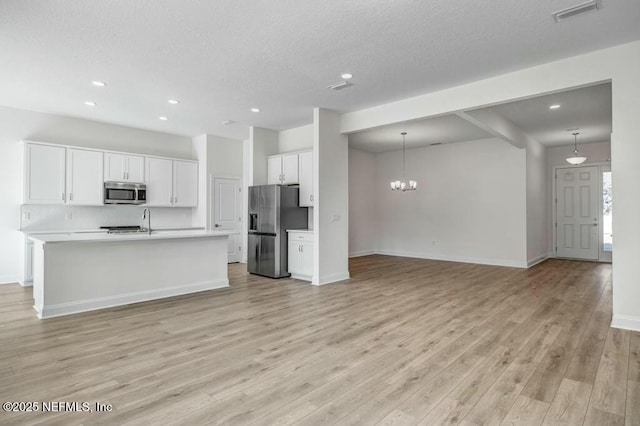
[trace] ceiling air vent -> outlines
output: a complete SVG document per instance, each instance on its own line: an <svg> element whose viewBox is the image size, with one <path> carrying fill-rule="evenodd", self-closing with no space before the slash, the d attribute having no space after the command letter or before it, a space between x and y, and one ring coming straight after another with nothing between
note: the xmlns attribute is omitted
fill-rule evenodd
<svg viewBox="0 0 640 426"><path fill-rule="evenodd" d="M442 142L434 142L436 143L432 143L428 146L437 146L442 145Z"/></svg>
<svg viewBox="0 0 640 426"><path fill-rule="evenodd" d="M576 16L580 14L598 10L602 7L599 0L593 0L569 8L558 11L552 14L556 22L561 22Z"/></svg>
<svg viewBox="0 0 640 426"><path fill-rule="evenodd" d="M328 86L328 89L335 90L341 90L351 86L353 86L353 84L347 81L341 81L341 82Z"/></svg>

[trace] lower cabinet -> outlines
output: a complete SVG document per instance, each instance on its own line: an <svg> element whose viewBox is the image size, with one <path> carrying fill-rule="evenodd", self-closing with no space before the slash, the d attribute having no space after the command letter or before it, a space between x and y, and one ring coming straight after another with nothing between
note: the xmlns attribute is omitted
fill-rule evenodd
<svg viewBox="0 0 640 426"><path fill-rule="evenodd" d="M288 231L288 271L294 278L309 281L311 281L313 274L313 256L314 248L313 233L309 232Z"/></svg>

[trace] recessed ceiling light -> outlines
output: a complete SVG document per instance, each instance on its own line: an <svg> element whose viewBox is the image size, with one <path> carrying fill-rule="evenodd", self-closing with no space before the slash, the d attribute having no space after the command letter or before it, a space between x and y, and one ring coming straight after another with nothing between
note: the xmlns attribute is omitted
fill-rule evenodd
<svg viewBox="0 0 640 426"><path fill-rule="evenodd" d="M100 87L105 87L107 84L105 82L101 81L94 81L91 83L95 86Z"/></svg>
<svg viewBox="0 0 640 426"><path fill-rule="evenodd" d="M549 105L549 109L556 109L560 108L561 105L559 104L555 104L550 106Z"/></svg>
<svg viewBox="0 0 640 426"><path fill-rule="evenodd" d="M174 99L169 99L168 102L170 104L175 105L179 104L179 101Z"/></svg>
<svg viewBox="0 0 640 426"><path fill-rule="evenodd" d="M342 75L341 73L341 78L347 80L345 79L349 79L353 78L353 75L350 73L343 73Z"/></svg>
<svg viewBox="0 0 640 426"><path fill-rule="evenodd" d="M168 121L168 117L164 116L159 116L158 119L162 121Z"/></svg>
<svg viewBox="0 0 640 426"><path fill-rule="evenodd" d="M83 103L87 106L94 107L96 105L95 102L89 101L87 101Z"/></svg>
<svg viewBox="0 0 640 426"><path fill-rule="evenodd" d="M255 113L260 112L260 109L258 108L251 108L250 111Z"/></svg>

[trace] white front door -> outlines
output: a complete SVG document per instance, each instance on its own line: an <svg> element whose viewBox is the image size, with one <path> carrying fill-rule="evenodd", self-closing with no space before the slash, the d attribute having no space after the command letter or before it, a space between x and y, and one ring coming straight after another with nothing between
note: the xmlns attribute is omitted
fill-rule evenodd
<svg viewBox="0 0 640 426"><path fill-rule="evenodd" d="M599 170L598 166L587 166L556 169L556 253L558 257L592 260L598 260L599 254L599 244L600 190L599 186L600 182Z"/></svg>
<svg viewBox="0 0 640 426"><path fill-rule="evenodd" d="M213 208L214 214L213 226L215 230L228 230L234 232L229 236L228 257L228 263L240 262L242 250L240 233L241 231L241 210L242 206L241 189L241 183L239 179L214 178L214 186Z"/></svg>

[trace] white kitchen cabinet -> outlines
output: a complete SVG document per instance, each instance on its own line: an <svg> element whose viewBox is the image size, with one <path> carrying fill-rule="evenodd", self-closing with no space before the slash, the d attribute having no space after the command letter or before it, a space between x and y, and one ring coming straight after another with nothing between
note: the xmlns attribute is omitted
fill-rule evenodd
<svg viewBox="0 0 640 426"><path fill-rule="evenodd" d="M294 278L309 281L311 281L313 274L313 254L314 250L313 233L309 232L288 231L288 271Z"/></svg>
<svg viewBox="0 0 640 426"><path fill-rule="evenodd" d="M66 198L67 204L74 205L103 205L103 152L88 150L69 148L67 151L67 185Z"/></svg>
<svg viewBox="0 0 640 426"><path fill-rule="evenodd" d="M298 158L297 152L292 154L284 154L268 157L267 162L267 180L268 184L286 184L284 185L297 184L299 181Z"/></svg>
<svg viewBox="0 0 640 426"><path fill-rule="evenodd" d="M299 153L299 205L302 207L314 207L313 181L313 151Z"/></svg>
<svg viewBox="0 0 640 426"><path fill-rule="evenodd" d="M147 206L154 207L196 207L198 203L198 163L191 161L172 160L162 158L146 157L146 164Z"/></svg>
<svg viewBox="0 0 640 426"><path fill-rule="evenodd" d="M65 182L65 162L66 148L64 147L27 143L25 146L25 161L24 204L64 204L66 199Z"/></svg>
<svg viewBox="0 0 640 426"><path fill-rule="evenodd" d="M273 157L268 157L267 162L267 184L280 184L282 180L282 160L280 156L275 156Z"/></svg>
<svg viewBox="0 0 640 426"><path fill-rule="evenodd" d="M116 181L140 183L144 182L145 176L144 170L145 162L144 157L135 155L128 155L124 154L107 152L104 156L104 181Z"/></svg>
<svg viewBox="0 0 640 426"><path fill-rule="evenodd" d="M173 161L168 159L148 157L146 159L146 177L145 181L147 186L147 206L168 207L173 206Z"/></svg>
<svg viewBox="0 0 640 426"><path fill-rule="evenodd" d="M198 165L196 162L173 160L173 188L174 206L179 207L196 207L198 204Z"/></svg>

